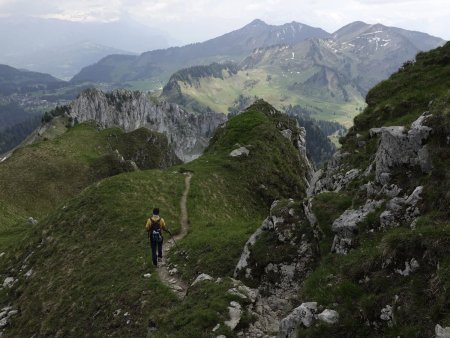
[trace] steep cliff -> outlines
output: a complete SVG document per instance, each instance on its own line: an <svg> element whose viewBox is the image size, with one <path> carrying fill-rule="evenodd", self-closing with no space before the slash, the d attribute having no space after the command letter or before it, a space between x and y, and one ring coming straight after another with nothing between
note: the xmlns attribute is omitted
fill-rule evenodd
<svg viewBox="0 0 450 338"><path fill-rule="evenodd" d="M173 146L178 157L185 161L198 157L207 145L209 139L217 127L226 120L225 115L214 113L195 114L187 112L176 105L163 101L158 103L142 92L123 90L118 90L108 93L93 89L87 89L70 105L69 115L74 121L81 122L92 120L98 123L102 128L119 127L127 131L132 131L142 127L165 134Z"/></svg>

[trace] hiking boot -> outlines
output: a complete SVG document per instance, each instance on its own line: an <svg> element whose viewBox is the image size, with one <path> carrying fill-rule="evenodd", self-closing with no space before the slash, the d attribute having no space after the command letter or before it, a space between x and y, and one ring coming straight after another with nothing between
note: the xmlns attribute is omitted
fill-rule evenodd
<svg viewBox="0 0 450 338"><path fill-rule="evenodd" d="M158 262L161 262L162 261L162 257L158 257Z"/></svg>

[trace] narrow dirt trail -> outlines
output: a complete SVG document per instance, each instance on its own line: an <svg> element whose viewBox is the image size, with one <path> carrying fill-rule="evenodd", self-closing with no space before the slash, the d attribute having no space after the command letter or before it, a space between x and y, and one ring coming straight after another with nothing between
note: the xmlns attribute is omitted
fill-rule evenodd
<svg viewBox="0 0 450 338"><path fill-rule="evenodd" d="M180 203L180 221L181 229L180 233L173 237L173 239L168 235L163 248L163 259L158 268L157 269L160 280L171 289L174 291L177 296L181 299L185 297L188 285L180 279L177 273L170 274L165 260L167 257L171 249L175 247L175 242L172 240L178 241L185 237L188 231L189 226L188 223L187 202L187 198L189 193L192 174L188 172L185 179L185 189L181 198Z"/></svg>

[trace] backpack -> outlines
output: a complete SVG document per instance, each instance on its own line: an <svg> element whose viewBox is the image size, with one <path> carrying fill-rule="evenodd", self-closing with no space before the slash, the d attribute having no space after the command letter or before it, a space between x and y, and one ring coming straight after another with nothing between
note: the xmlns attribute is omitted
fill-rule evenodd
<svg viewBox="0 0 450 338"><path fill-rule="evenodd" d="M151 240L155 242L162 242L163 238L162 237L162 233L160 223L161 218L157 221L155 221L151 220L150 235Z"/></svg>

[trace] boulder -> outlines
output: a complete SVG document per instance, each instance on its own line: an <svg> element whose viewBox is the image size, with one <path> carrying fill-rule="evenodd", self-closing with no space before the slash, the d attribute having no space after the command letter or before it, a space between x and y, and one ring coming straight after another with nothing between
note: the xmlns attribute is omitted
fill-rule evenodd
<svg viewBox="0 0 450 338"><path fill-rule="evenodd" d="M230 152L229 156L234 157L239 157L243 155L249 156L250 150L245 147L240 147Z"/></svg>
<svg viewBox="0 0 450 338"><path fill-rule="evenodd" d="M317 316L319 320L321 320L329 324L336 324L339 320L339 315L337 311L328 309L325 309L324 311Z"/></svg>
<svg viewBox="0 0 450 338"><path fill-rule="evenodd" d="M281 320L278 333L277 338L297 338L297 331L298 327L302 324L306 327L310 327L314 321L314 314L317 310L317 302L309 302L307 303L303 303L298 307L293 310L289 315Z"/></svg>

